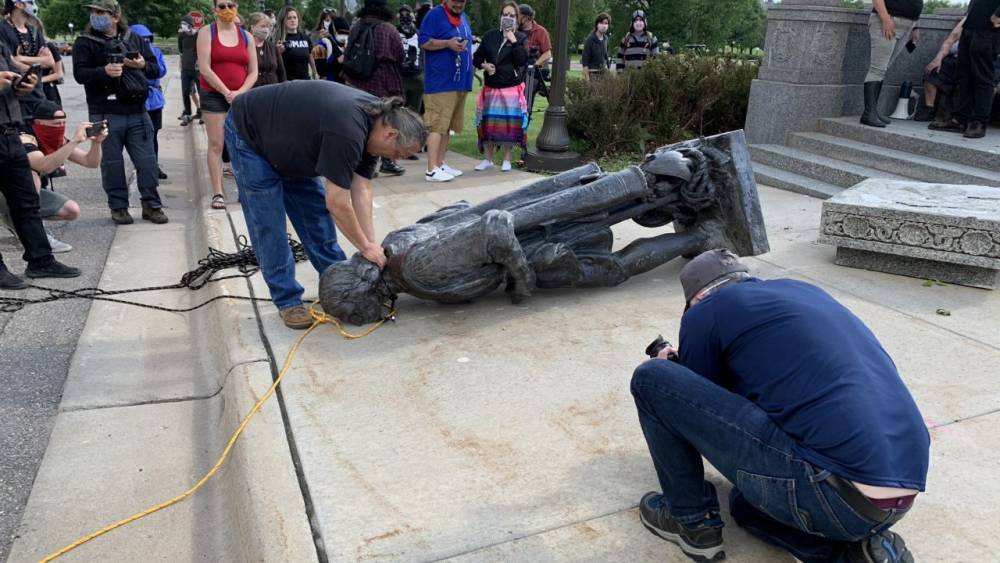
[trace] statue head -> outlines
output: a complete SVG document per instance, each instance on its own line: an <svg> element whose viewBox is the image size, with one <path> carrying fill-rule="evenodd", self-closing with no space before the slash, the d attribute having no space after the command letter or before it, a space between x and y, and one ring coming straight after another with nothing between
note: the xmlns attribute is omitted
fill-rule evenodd
<svg viewBox="0 0 1000 563"><path fill-rule="evenodd" d="M376 265L364 258L358 252L348 260L335 263L328 267L321 276L319 290L320 299L325 312L341 321L359 326L382 320L384 312L383 307L394 297L387 283L382 278L382 273Z"/></svg>

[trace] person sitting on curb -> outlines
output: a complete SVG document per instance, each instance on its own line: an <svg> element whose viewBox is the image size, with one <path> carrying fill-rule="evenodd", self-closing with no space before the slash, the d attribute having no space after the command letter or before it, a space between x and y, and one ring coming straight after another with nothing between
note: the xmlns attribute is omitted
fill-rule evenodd
<svg viewBox="0 0 1000 563"><path fill-rule="evenodd" d="M668 346L636 369L630 384L640 422L662 490L644 495L639 506L641 523L657 536L675 543L690 557L702 561L724 558L722 526L715 486L705 479L702 455L734 486L728 500L733 520L751 534L788 551L800 561L913 562L902 538L888 529L908 513L918 493L925 489L929 460L930 437L919 410L886 351L865 324L829 294L814 285L791 279L758 280L731 252L719 249L700 254L679 273L687 305L681 321L679 350Z"/></svg>
<svg viewBox="0 0 1000 563"><path fill-rule="evenodd" d="M48 187L50 174L61 167L68 160L86 168L96 169L100 166L102 157L102 144L108 133L105 126L97 136L88 137L87 131L93 124L89 122L82 122L71 139L65 138L66 114L51 102L45 102L37 106L31 133L22 133L21 138L31 166L35 187L39 194L40 213L43 220L58 221L74 221L81 215L77 202L51 189L42 189ZM71 245L57 239L47 232L50 245L55 253L72 251ZM87 140L91 141L89 149L85 151L80 147Z"/></svg>
<svg viewBox="0 0 1000 563"><path fill-rule="evenodd" d="M286 221L290 219L314 268L321 273L333 263L347 258L338 244L334 222L364 258L384 268L387 256L375 237L371 180L379 157L390 159L404 158L418 152L427 138L420 115L404 107L401 98L381 99L351 87L328 81L292 81L250 90L235 99L225 121L225 138L236 173L236 180L251 241L272 300L287 327L305 330L314 322L302 302L303 287L295 280L295 263L287 241Z"/></svg>

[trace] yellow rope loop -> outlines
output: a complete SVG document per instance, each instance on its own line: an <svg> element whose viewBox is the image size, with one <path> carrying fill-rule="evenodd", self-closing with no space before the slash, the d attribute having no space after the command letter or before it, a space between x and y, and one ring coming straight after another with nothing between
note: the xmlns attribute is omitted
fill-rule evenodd
<svg viewBox="0 0 1000 563"><path fill-rule="evenodd" d="M369 336L388 321L394 319L395 309L387 306L389 313L382 319L360 334L352 334L345 331L339 320L317 309L318 300L309 307L309 312L314 321L312 325L299 336L290 349L276 378L268 389L253 406L232 435L223 451L211 469L190 488L172 498L98 530L86 536L82 537L40 560L40 563L48 563L92 540L145 517L179 503L194 494L211 479L228 459L231 452L237 441L249 423L259 412L265 402L272 396L292 365L293 360L305 339L318 327L323 324L333 324L345 339L354 340Z"/></svg>

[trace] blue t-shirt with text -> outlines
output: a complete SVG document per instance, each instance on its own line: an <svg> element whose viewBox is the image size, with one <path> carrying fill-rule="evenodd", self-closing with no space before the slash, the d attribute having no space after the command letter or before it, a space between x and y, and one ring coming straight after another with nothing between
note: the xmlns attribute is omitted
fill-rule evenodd
<svg viewBox="0 0 1000 563"><path fill-rule="evenodd" d="M887 352L861 320L819 287L804 282L787 279L763 280L753 278L720 288L687 311L682 318L679 350L680 364L758 405L797 445L797 453L805 460L840 477L870 485L924 490L929 463L929 433L917 407Z"/></svg>
<svg viewBox="0 0 1000 563"><path fill-rule="evenodd" d="M418 44L423 45L432 39L445 40L455 37L468 41L465 50L459 54L447 48L436 50L425 50L425 66L424 91L428 94L456 91L471 91L473 78L472 57L472 32L466 15L462 12L460 26L456 27L449 21L443 5L439 5L428 12L420 26Z"/></svg>

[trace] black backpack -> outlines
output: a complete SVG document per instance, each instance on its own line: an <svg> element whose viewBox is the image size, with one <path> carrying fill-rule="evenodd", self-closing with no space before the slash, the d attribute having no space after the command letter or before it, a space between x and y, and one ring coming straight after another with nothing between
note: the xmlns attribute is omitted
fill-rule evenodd
<svg viewBox="0 0 1000 563"><path fill-rule="evenodd" d="M369 80L374 73L377 61L375 51L374 29L378 22L359 22L351 31L348 40L348 44L344 56L343 69L348 78L356 80Z"/></svg>

